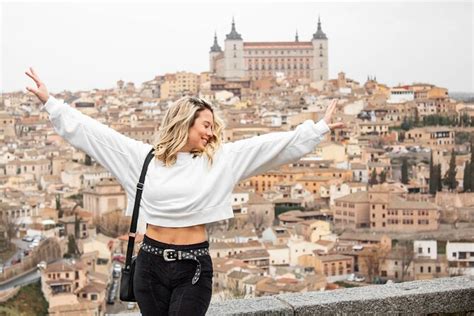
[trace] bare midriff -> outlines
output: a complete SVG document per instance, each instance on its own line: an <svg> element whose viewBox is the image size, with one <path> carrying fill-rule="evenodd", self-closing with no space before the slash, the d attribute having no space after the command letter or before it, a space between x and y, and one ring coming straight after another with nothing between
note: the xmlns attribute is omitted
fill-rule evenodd
<svg viewBox="0 0 474 316"><path fill-rule="evenodd" d="M207 240L207 234L206 229L204 224L186 227L164 227L148 224L146 235L151 238L158 241L169 244L182 245L194 244L203 242Z"/></svg>

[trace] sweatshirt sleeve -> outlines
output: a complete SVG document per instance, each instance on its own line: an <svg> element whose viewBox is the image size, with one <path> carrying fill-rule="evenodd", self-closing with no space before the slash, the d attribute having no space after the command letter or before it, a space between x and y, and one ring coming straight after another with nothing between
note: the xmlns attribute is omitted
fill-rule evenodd
<svg viewBox="0 0 474 316"><path fill-rule="evenodd" d="M144 160L148 152L152 146L128 137L84 114L60 100L58 100L51 96L43 107L49 114L49 118L56 132L74 147L83 151L93 158L101 165L113 174L122 185L130 197L135 195L135 189Z"/></svg>
<svg viewBox="0 0 474 316"><path fill-rule="evenodd" d="M324 120L320 120L318 123L308 120L297 126L293 131L283 132L276 132L224 144L223 147L234 178L235 183L239 181L279 166L285 164L295 161L314 150L316 146L322 139L324 135L330 130Z"/></svg>

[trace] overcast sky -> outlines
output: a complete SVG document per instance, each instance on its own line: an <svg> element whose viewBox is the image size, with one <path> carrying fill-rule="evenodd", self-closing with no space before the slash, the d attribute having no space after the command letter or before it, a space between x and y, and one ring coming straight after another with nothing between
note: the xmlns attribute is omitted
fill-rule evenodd
<svg viewBox="0 0 474 316"><path fill-rule="evenodd" d="M85 90L114 87L117 80L132 81L137 85L167 72L190 71L198 73L209 69L209 51L216 30L219 43L223 48L225 35L230 32L232 16L235 17L237 30L245 41L293 41L297 28L300 41L309 41L317 28L317 19L320 14L323 30L329 39L329 76L334 79L341 70L349 77L363 83L369 75L375 75L378 81L392 86L400 83L427 82L456 91L474 92L473 75L473 5L471 1L457 2L346 2L330 3L326 2L276 3L262 2L252 3L224 3L101 3L85 2L23 3L3 2L1 6L1 68L0 89L3 93L23 89L29 82L24 73L28 66L34 66L51 92Z"/></svg>

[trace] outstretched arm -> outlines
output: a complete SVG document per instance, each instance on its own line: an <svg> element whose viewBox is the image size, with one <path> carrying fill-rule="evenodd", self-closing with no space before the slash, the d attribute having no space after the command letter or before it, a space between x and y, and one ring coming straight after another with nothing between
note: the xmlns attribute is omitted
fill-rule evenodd
<svg viewBox="0 0 474 316"><path fill-rule="evenodd" d="M311 153L322 139L324 135L332 129L343 127L343 123L331 123L331 118L338 100L333 100L328 107L323 119L316 123L310 120L308 120L298 126L292 131L271 133L246 139L224 144L223 149L228 161L235 182L266 171L284 164L295 161L307 154Z"/></svg>
<svg viewBox="0 0 474 316"><path fill-rule="evenodd" d="M132 139L118 132L71 107L62 101L50 96L45 85L39 78L37 74L30 67L30 72L25 73L34 80L37 88L28 87L27 90L36 95L40 101L44 104L43 108L49 113L49 117L56 132L74 147L84 151L115 176L124 187L128 194L135 194L134 191L145 156L150 149L151 145Z"/></svg>

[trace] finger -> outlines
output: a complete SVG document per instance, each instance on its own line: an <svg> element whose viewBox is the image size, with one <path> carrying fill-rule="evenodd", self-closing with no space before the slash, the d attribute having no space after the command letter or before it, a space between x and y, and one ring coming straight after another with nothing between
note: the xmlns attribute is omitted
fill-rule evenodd
<svg viewBox="0 0 474 316"><path fill-rule="evenodd" d="M41 83L41 81L39 77L36 73L32 67L30 67L30 71L34 79L38 86L38 88Z"/></svg>
<svg viewBox="0 0 474 316"><path fill-rule="evenodd" d="M30 67L30 70L33 75L39 80L39 77L36 73L32 67Z"/></svg>
<svg viewBox="0 0 474 316"><path fill-rule="evenodd" d="M38 79L32 74L27 71L24 73L28 76L39 86L40 83Z"/></svg>
<svg viewBox="0 0 474 316"><path fill-rule="evenodd" d="M336 122L338 123L334 123L328 124L328 126L330 129L334 129L346 127L344 126L346 125L342 122Z"/></svg>
<svg viewBox="0 0 474 316"><path fill-rule="evenodd" d="M27 90L32 93L36 95L38 95L39 92L37 92L39 91L31 87L26 87Z"/></svg>

